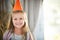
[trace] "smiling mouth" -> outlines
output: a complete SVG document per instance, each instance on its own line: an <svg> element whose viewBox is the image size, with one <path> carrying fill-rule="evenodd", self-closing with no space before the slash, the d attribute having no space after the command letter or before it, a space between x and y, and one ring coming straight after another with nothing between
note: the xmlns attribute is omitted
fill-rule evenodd
<svg viewBox="0 0 60 40"><path fill-rule="evenodd" d="M20 24L15 24L18 25L22 25L22 23L18 23Z"/></svg>

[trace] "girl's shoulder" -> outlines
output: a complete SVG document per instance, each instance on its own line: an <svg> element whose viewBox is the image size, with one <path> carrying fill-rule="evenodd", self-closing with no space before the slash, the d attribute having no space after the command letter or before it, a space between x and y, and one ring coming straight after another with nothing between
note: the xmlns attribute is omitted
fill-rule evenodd
<svg viewBox="0 0 60 40"><path fill-rule="evenodd" d="M9 34L11 34L9 30L6 30L3 34L3 40L7 40L5 39L8 38Z"/></svg>
<svg viewBox="0 0 60 40"><path fill-rule="evenodd" d="M9 30L7 30L3 33L3 37L7 35L9 32Z"/></svg>

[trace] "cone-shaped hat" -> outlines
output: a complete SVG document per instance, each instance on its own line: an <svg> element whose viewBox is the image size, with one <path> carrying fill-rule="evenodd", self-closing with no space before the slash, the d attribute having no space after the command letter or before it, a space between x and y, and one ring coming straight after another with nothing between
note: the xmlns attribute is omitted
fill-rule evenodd
<svg viewBox="0 0 60 40"><path fill-rule="evenodd" d="M23 10L20 0L16 0L13 10L14 11L19 10Z"/></svg>

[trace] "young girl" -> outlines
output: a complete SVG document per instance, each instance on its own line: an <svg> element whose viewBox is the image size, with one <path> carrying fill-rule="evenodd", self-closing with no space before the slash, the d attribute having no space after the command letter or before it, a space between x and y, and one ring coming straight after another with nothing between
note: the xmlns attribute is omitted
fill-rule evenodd
<svg viewBox="0 0 60 40"><path fill-rule="evenodd" d="M4 34L3 36L3 40L32 40L32 36L30 30L29 32L28 26L26 21L26 17L24 16L26 16L24 12L22 11L16 11L14 12L13 13L11 19L10 25L8 29Z"/></svg>
<svg viewBox="0 0 60 40"><path fill-rule="evenodd" d="M12 15L11 14L11 19L9 24L10 24L7 30L4 34L3 36L3 40L33 40L32 34L31 33L28 27L27 19L26 14L27 13L24 13L21 9L17 9L15 10L14 8ZM17 2L18 4L18 1ZM16 6L17 6L17 5L16 4Z"/></svg>

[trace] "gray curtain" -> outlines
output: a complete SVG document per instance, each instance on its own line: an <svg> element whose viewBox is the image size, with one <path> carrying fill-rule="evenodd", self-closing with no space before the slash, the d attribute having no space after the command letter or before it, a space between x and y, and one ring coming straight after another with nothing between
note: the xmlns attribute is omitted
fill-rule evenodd
<svg viewBox="0 0 60 40"><path fill-rule="evenodd" d="M29 26L32 32L33 29L34 30L37 20L39 13L39 8L41 5L43 0L21 0L22 2L23 7L25 12L27 13Z"/></svg>
<svg viewBox="0 0 60 40"><path fill-rule="evenodd" d="M27 13L29 26L31 31L33 35L35 40L44 40L44 26L43 22L44 22L43 9L42 5L43 1L44 0L22 0L23 5L25 13L26 12Z"/></svg>

